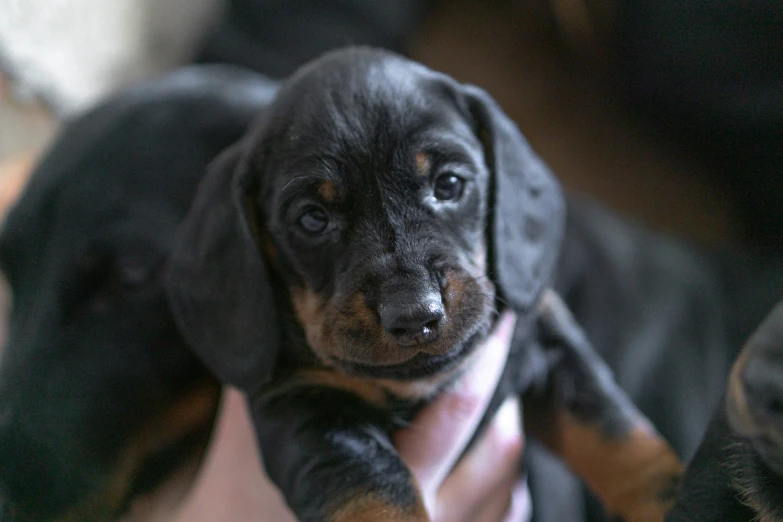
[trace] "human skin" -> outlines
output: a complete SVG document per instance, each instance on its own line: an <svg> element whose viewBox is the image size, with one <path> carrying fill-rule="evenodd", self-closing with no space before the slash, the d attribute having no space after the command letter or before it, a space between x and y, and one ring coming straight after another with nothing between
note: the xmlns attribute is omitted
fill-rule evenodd
<svg viewBox="0 0 783 522"><path fill-rule="evenodd" d="M454 466L472 436L490 400L506 360L515 318L510 314L504 314L493 333L479 350L475 362L455 386L421 411L410 427L395 434L394 443L420 485L427 508L434 522L521 522L529 519L531 510L528 489L520 479L519 461L523 448L519 405L516 399L510 399L501 408L477 444ZM277 490L264 475L245 401L239 391L227 389L223 399L214 438L194 485L174 514L157 510L143 514L138 511L130 518L140 522L220 522L224 521L291 522L295 520Z"/></svg>

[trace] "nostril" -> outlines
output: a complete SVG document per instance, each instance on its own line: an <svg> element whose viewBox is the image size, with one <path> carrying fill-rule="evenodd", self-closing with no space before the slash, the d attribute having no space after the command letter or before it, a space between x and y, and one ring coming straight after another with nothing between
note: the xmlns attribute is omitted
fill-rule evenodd
<svg viewBox="0 0 783 522"><path fill-rule="evenodd" d="M425 326L425 328L431 330L435 331L439 329L440 323L441 319L442 321L442 312L439 317L428 322Z"/></svg>
<svg viewBox="0 0 783 522"><path fill-rule="evenodd" d="M438 337L439 330L445 315L440 304L431 303L427 305L419 304L413 307L406 304L385 306L381 311L381 320L384 330L399 344L404 346L415 345L433 340Z"/></svg>
<svg viewBox="0 0 783 522"><path fill-rule="evenodd" d="M394 328L389 331L389 332L392 336L396 337L400 337L405 336L408 332L408 330L401 328Z"/></svg>

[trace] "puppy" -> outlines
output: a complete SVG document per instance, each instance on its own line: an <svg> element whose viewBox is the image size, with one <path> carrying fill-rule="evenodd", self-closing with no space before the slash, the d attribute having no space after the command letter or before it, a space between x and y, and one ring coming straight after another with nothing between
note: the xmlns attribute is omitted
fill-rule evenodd
<svg viewBox="0 0 783 522"><path fill-rule="evenodd" d="M491 411L510 393L524 396L527 428L582 476L612 513L630 521L661 520L670 505L673 486L682 470L678 459L623 394L555 293L549 291L563 233L564 204L554 177L488 95L390 53L356 47L331 53L302 68L282 85L272 105L259 118L250 132L215 160L182 227L163 278L174 314L189 344L222 381L236 385L247 393L267 471L301 521L429 520L415 483L389 441L390 431L410 420L418 408L451 384L470 361L478 341L487 334L499 306L512 308L519 316L512 354Z"/></svg>
<svg viewBox="0 0 783 522"><path fill-rule="evenodd" d="M174 232L192 201L196 186L210 160L245 131L251 117L270 100L274 87L259 76L225 67L187 69L122 93L65 126L55 144L35 170L18 203L7 218L0 237L0 265L12 288L13 302L9 336L0 367L0 521L109 521L121 514L135 496L156 487L173 469L202 452L210 433L220 385L189 350L173 322L160 282L162 266L169 253Z"/></svg>
<svg viewBox="0 0 783 522"><path fill-rule="evenodd" d="M676 506L666 520L673 522L752 522L783 522L783 303L780 303L770 314L746 344L732 369L724 402L707 431L701 447L691 463L681 485Z"/></svg>
<svg viewBox="0 0 783 522"><path fill-rule="evenodd" d="M139 237L155 247L146 251L152 265L169 255L172 227L182 219L207 163L218 150L241 137L251 117L271 100L273 87L261 77L220 68L193 68L120 93L66 126L54 147L58 159L36 169L31 186L14 214L37 226L10 225L21 247L2 263L29 267L14 277L14 291L38 298L19 302L10 323L16 341L4 348L16 365L1 369L2 382L28 383L14 390L0 386L0 408L25 422L0 422L0 439L4 448L27 448L33 433L44 452L19 451L10 455L0 448L0 521L33 520L112 521L137 494L152 489L187 455L198 455L212 425L201 413L178 417L183 442L170 442L172 422L160 422L164 411L204 412L213 400L211 378L183 347L184 341L171 327L170 310L156 298L143 298L144 307L89 307L69 297L73 293L47 292L42 280L51 276L59 289L90 287L89 271L72 278L74 257L67 252L77 241L55 241L61 236L92 243L109 233L114 252L137 252ZM693 453L707 423L705 404L712 404L724 390L721 382L739 345L781 293L780 265L767 263L762 271L747 257L724 262L622 220L594 204L572 197L556 285L620 380L682 456ZM537 521L606 520L590 512L569 484L572 479L531 440L526 451ZM167 448L130 464L92 452L105 446L115 456L142 431L147 440L162 440ZM73 416L40 414L39 390L47 383L50 409L65 408ZM46 314L61 315L72 306L82 319L47 322ZM159 277L146 282L146 296L161 295ZM45 333L32 340L24 336L26 322ZM52 364L20 364L27 358L39 361L51 353ZM99 398L112 393L112 409L106 409ZM150 396L148 407L138 407L136 396ZM119 292L116 303L125 303L131 294ZM59 450L64 455L81 455L62 464ZM52 207L68 207L52 217ZM112 392L119 380L125 390ZM104 222L107 213L118 217ZM51 196L40 196L44 186Z"/></svg>

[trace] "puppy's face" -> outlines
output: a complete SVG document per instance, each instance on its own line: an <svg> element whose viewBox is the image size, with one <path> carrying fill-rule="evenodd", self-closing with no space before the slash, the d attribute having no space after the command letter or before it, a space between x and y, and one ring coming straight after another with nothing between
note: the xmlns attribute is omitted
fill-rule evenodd
<svg viewBox="0 0 783 522"><path fill-rule="evenodd" d="M485 234L490 180L483 148L451 82L409 62L389 59L349 65L344 60L304 70L284 87L249 156L250 173L257 172L258 185L253 191L259 214L260 243L270 265L283 277L309 345L322 362L347 372L376 377L412 379L445 371L457 365L489 327L495 291L488 277Z"/></svg>
<svg viewBox="0 0 783 522"><path fill-rule="evenodd" d="M213 161L179 233L163 281L178 325L192 348L220 379L255 394L284 367L313 363L312 352L329 367L364 376L408 380L451 375L490 324L496 290L510 308L530 319L542 294L551 281L563 231L564 203L557 181L512 122L486 93L392 54L367 48L349 48L328 53L300 70L280 87L274 103L260 115L252 130ZM282 341L279 312L289 301L308 340L307 354L292 336Z"/></svg>

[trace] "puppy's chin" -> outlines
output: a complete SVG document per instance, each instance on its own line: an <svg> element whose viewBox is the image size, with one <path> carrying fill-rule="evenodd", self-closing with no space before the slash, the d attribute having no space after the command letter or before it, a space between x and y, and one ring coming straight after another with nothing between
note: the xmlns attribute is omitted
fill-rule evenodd
<svg viewBox="0 0 783 522"><path fill-rule="evenodd" d="M371 378L410 381L424 379L449 373L460 367L476 349L478 345L483 332L477 332L470 335L464 342L454 346L452 350L443 354L431 354L424 352L419 352L402 363L390 364L376 364L345 360L336 360L335 364L346 374Z"/></svg>

